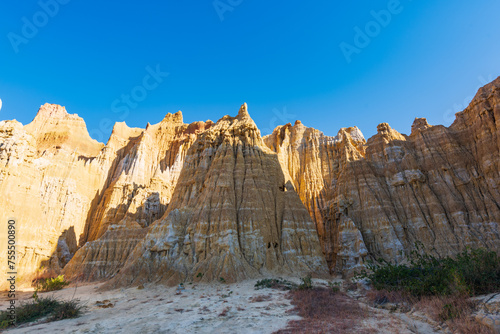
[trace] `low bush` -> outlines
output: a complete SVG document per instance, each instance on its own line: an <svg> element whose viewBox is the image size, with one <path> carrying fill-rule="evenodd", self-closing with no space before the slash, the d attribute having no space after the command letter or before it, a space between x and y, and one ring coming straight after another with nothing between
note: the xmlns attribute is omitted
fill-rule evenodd
<svg viewBox="0 0 500 334"><path fill-rule="evenodd" d="M278 279L265 279L257 281L255 285L255 289L258 290L266 288L270 288L284 290L292 290L297 288L296 284L286 280L280 278Z"/></svg>
<svg viewBox="0 0 500 334"><path fill-rule="evenodd" d="M56 321L66 319L70 319L80 317L83 312L85 308L84 306L80 304L79 300L72 300L66 301L60 303L58 307L52 312L48 320L51 321Z"/></svg>
<svg viewBox="0 0 500 334"><path fill-rule="evenodd" d="M376 290L367 294L368 299L377 304L383 304L389 302L408 302L438 322L444 322L455 332L480 334L493 333L490 329L474 320L472 315L477 305L468 297L482 294L486 294L500 291L500 258L495 252L482 249L467 249L454 257L437 257L427 254L422 254L417 244L417 249L408 256L408 264L395 264L382 260L377 263L369 262L368 267L369 271L363 271L357 278L368 278Z"/></svg>
<svg viewBox="0 0 500 334"><path fill-rule="evenodd" d="M292 282L285 280L281 278L275 279L270 278L257 281L255 285L255 289L258 290L266 288L269 288L283 290L307 290L312 289L312 278L310 274L305 277L301 278L301 284L298 285Z"/></svg>
<svg viewBox="0 0 500 334"><path fill-rule="evenodd" d="M70 283L64 279L64 275L60 275L58 276L53 278L49 278L34 280L33 283L33 287L34 285L36 291L45 292L60 290L62 289Z"/></svg>
<svg viewBox="0 0 500 334"><path fill-rule="evenodd" d="M328 284L329 288L333 291L331 292L337 293L335 292L340 292L340 288L341 284L340 282L328 282Z"/></svg>
<svg viewBox="0 0 500 334"><path fill-rule="evenodd" d="M52 297L42 298L37 298L34 300L22 303L16 308L16 317L15 324L19 325L36 321L46 317L48 321L53 321L79 317L82 313L85 307L81 305L78 300L64 301L60 301ZM2 311L0 314L0 328L4 329L10 327L10 319L7 311Z"/></svg>
<svg viewBox="0 0 500 334"><path fill-rule="evenodd" d="M427 254L420 254L418 247L408 258L409 264L394 264L380 259L378 263L368 262L368 270L358 274L358 278L368 278L377 290L404 291L416 297L435 295L458 295L462 294L475 295L500 291L500 258L495 252L482 249L466 250L454 257L437 257Z"/></svg>
<svg viewBox="0 0 500 334"><path fill-rule="evenodd" d="M301 278L302 283L298 286L298 289L301 290L309 290L313 288L312 283L312 279L311 275L307 275L306 277Z"/></svg>

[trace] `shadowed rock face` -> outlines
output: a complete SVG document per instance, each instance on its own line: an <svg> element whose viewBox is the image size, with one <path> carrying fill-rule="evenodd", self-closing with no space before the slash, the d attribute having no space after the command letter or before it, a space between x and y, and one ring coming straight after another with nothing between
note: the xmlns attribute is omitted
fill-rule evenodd
<svg viewBox="0 0 500 334"><path fill-rule="evenodd" d="M499 155L500 83L498 79L480 90L467 109L457 114L456 120L449 128L429 125L425 119L415 119L410 136L400 134L385 123L378 125L378 133L367 141L356 127L341 129L336 137L330 137L299 122L277 127L271 135L262 138L244 104L236 117L225 116L215 124L210 121L184 124L181 113L168 114L162 122L139 130L117 122L107 145L100 144L89 137L83 119L56 105L43 105L33 122L25 126L15 121L0 121L0 220L15 217L18 221L18 271L27 277L42 266L69 276L93 280L113 277L110 285L124 285L148 281L174 283L186 279L233 281L272 273L287 274L325 273L328 269L348 273L360 266L369 255L398 261L420 241L427 251L440 255L452 255L468 246L500 250L500 194ZM2 234L0 246L7 242Z"/></svg>

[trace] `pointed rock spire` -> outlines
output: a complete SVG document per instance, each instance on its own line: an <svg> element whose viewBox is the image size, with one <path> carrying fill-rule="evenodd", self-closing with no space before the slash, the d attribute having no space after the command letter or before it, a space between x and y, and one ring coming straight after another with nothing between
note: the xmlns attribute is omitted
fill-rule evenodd
<svg viewBox="0 0 500 334"><path fill-rule="evenodd" d="M60 105L54 104L45 103L44 105L40 106L39 110L37 114L36 118L42 117L49 118L49 117L54 118L64 118L69 115L67 112L65 107Z"/></svg>
<svg viewBox="0 0 500 334"><path fill-rule="evenodd" d="M164 118L162 122L166 122L173 123L178 124L176 123L182 124L183 122L183 116L181 111L179 111L174 114L168 113Z"/></svg>
<svg viewBox="0 0 500 334"><path fill-rule="evenodd" d="M427 122L426 118L415 118L411 128L411 133L413 134L417 132L419 130L424 130L432 126Z"/></svg>
<svg viewBox="0 0 500 334"><path fill-rule="evenodd" d="M238 111L238 116L248 116L249 118L248 108L247 103L244 103L240 108L239 113Z"/></svg>

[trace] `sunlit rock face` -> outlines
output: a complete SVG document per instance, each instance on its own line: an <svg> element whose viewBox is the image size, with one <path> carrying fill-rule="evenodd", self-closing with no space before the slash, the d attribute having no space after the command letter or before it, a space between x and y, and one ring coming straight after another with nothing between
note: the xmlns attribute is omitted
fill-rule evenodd
<svg viewBox="0 0 500 334"><path fill-rule="evenodd" d="M219 280L234 281L271 274L322 275L329 271L348 274L363 266L369 256L398 262L419 243L429 252L438 255L453 255L469 246L500 250L500 186L499 163L500 78L480 89L467 109L459 113L450 128L429 125L425 119L416 118L410 135L400 134L386 123L379 124L376 135L366 141L358 127L342 128L334 138L298 122L277 127L272 134L263 138L244 104L236 117L225 116L216 123L209 121L184 124L181 112L169 114L159 123L145 128L130 128L124 123L117 123L106 146L91 139L82 118L67 113L64 107L48 104L41 107L33 122L25 126L16 121L0 121L0 218L3 222L12 217L17 219L18 270L22 278L28 278L41 268L85 280L111 279L109 287L158 281L173 284L183 280ZM1 234L0 247L6 247L7 235Z"/></svg>
<svg viewBox="0 0 500 334"><path fill-rule="evenodd" d="M278 154L283 167L317 225L326 258L332 270L347 272L359 266L367 255L398 262L420 242L427 252L439 255L452 255L468 246L500 250L499 224L500 220L499 130L500 126L500 78L480 89L467 109L457 114L457 119L449 128L429 125L425 119L415 119L410 136L402 135L385 123L379 124L377 134L366 142L357 128L342 129L337 137L327 137L317 130L306 128L299 122L280 127L264 139L267 145Z"/></svg>
<svg viewBox="0 0 500 334"><path fill-rule="evenodd" d="M121 268L136 245L146 235L148 226L163 216L170 201L185 159L186 152L196 138L198 134L211 126L212 122L197 122L189 125L183 123L182 114L179 112L173 115L169 114L157 125L148 125L145 130L128 128L124 123L117 123L106 147L113 156L113 165L108 172L108 184L89 215L89 223L84 236L84 241L73 259L63 270L69 276L78 276L87 279L100 279L114 276Z"/></svg>
<svg viewBox="0 0 500 334"><path fill-rule="evenodd" d="M0 220L5 222L12 217L17 220L17 270L21 278L30 275L43 266L59 270L65 265L77 248L79 238L84 230L87 216L93 200L104 182L101 171L105 163L96 159L104 145L92 140L88 134L83 119L75 115L69 115L63 107L47 104L41 107L33 122L25 126L15 121L4 121L0 123ZM6 250L6 234L2 232L0 242ZM0 267L6 273L6 263L2 263Z"/></svg>
<svg viewBox="0 0 500 334"><path fill-rule="evenodd" d="M355 127L341 129L336 137L330 137L315 129L305 126L298 120L294 125L288 124L284 126L277 127L271 135L264 137L264 141L269 148L278 154L279 160L287 180L293 184L316 225L325 257L331 270L336 267L337 256L354 263L345 264L350 266L363 264L363 260L367 255L367 251L360 233L353 221L349 219L345 220L343 215L353 203L350 198L343 196L338 189L342 186L339 182L349 168L350 162L363 159L366 142L360 130Z"/></svg>
<svg viewBox="0 0 500 334"><path fill-rule="evenodd" d="M182 171L165 215L150 227L147 235L130 256L124 268L110 284L124 285L152 281L161 281L172 285L180 281L197 279L205 281L222 280L229 282L271 274L305 274L309 273L326 274L327 268L320 246L315 226L291 184L286 184L277 156L264 145L259 131L247 112L247 108L244 104L236 117L225 116L212 127L200 135L187 152Z"/></svg>

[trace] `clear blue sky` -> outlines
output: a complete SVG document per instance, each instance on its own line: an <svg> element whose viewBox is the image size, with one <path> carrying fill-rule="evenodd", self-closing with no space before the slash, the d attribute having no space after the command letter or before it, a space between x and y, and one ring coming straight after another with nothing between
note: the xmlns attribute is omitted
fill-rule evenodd
<svg viewBox="0 0 500 334"><path fill-rule="evenodd" d="M0 119L16 119L25 124L32 120L41 104L46 102L64 105L68 111L83 116L93 137L106 141L109 135L109 121L125 120L129 126L145 127L146 123L158 123L166 113L182 110L185 122L210 119L214 121L227 114L235 115L241 103L247 102L252 116L265 135L275 126L297 120L334 136L341 127L357 125L367 138L375 133L377 123L386 122L399 131L408 134L414 117L426 117L431 124L451 124L453 112L463 108L478 87L500 75L500 1L435 1L401 0L398 7L391 1L296 1L226 0L212 1L167 0L163 1L126 1L64 0L53 17L43 13L38 0L4 1L0 4L0 98L3 102ZM356 26L362 31L370 30L369 41L358 39L358 47L347 62L340 45L356 47ZM145 82L150 90L145 90L143 80L148 74L146 67L154 68L170 74L157 85L151 77ZM391 19L382 15L383 25L377 24L372 13L392 9ZM132 100L128 106L119 99L133 91L139 100ZM36 32L30 31L28 26L37 23Z"/></svg>

